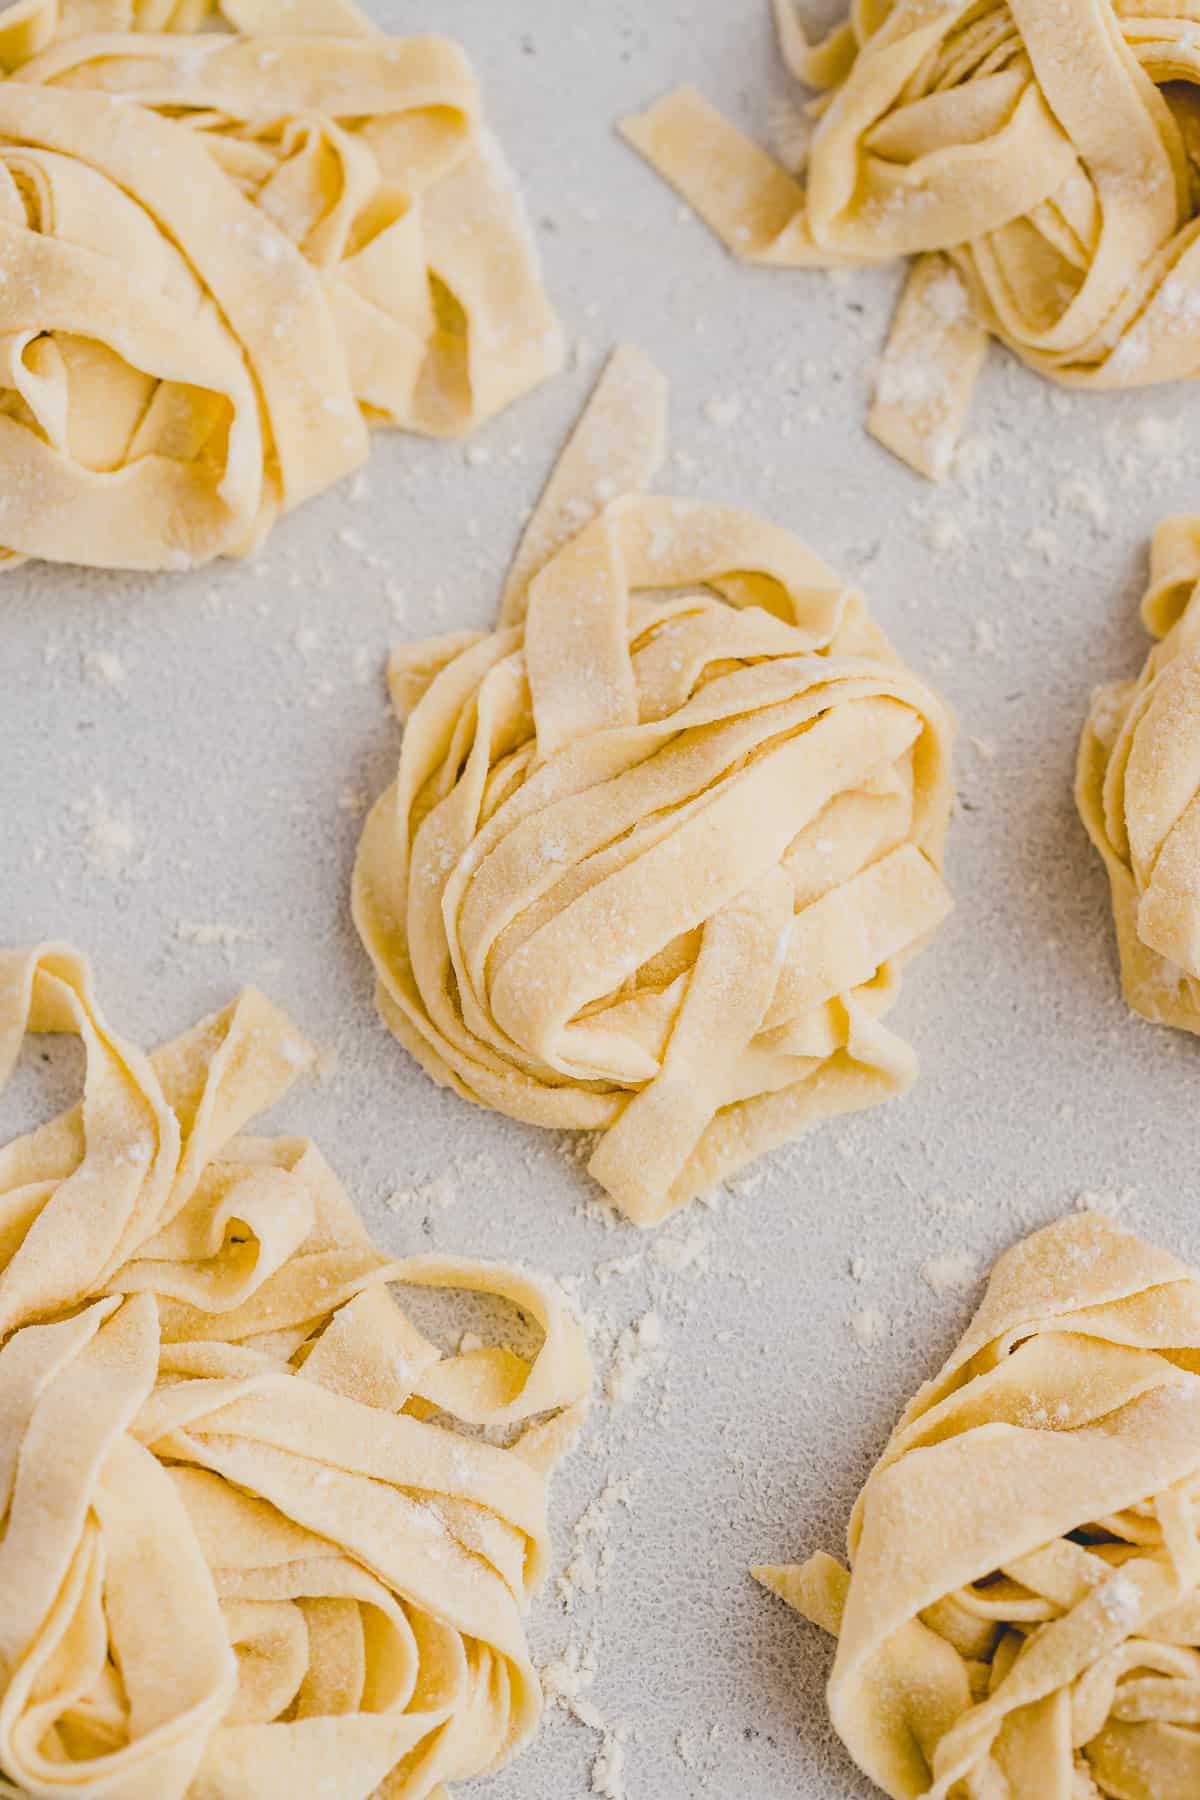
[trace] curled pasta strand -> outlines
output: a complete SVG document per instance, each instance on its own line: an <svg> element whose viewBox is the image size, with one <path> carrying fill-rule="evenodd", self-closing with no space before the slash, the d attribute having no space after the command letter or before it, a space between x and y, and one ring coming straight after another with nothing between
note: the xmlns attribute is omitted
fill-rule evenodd
<svg viewBox="0 0 1200 1800"><path fill-rule="evenodd" d="M1200 230L1189 160L1200 66L1190 9L1151 19L1112 0L1019 1L900 0L896 5L860 3L821 45L809 46L791 0L775 0L783 55L797 80L825 91L808 108L815 124L803 173L795 176L727 122L694 89L680 89L621 125L624 136L691 204L735 256L766 266L829 268L915 258L880 369L869 429L887 448L933 480L948 473L990 334L998 337L1037 372L1066 385L1096 389L1136 387L1195 376L1198 362L1194 319L1200 293Z"/></svg>
<svg viewBox="0 0 1200 1800"><path fill-rule="evenodd" d="M615 354L547 487L513 562L494 634L468 633L397 649L389 672L397 712L407 720L397 776L366 824L354 874L354 919L376 970L378 1006L387 1024L433 1078L467 1098L533 1124L601 1131L589 1169L632 1220L649 1225L808 1123L901 1093L915 1076L913 1052L881 1023L898 993L898 972L950 910L940 864L950 801L950 718L938 697L902 665L856 595L792 535L738 508L646 495L665 437L665 384L641 354L626 348Z"/></svg>
<svg viewBox="0 0 1200 1800"><path fill-rule="evenodd" d="M399 1800L428 1800L511 1755L535 1728L541 1699L522 1620L548 1558L546 1479L578 1428L591 1375L582 1330L554 1285L520 1268L425 1255L395 1260L373 1246L329 1165L306 1140L247 1137L243 1127L284 1093L313 1055L290 1021L254 989L149 1057L115 1033L100 1015L88 963L65 945L0 955L0 1081L11 1068L27 1031L70 1032L82 1038L87 1062L81 1104L0 1151L0 1770L21 1794L129 1797L331 1792L363 1800L383 1786ZM532 1356L498 1344L447 1355L408 1318L397 1297L405 1288L468 1289L517 1307L541 1340Z"/></svg>
<svg viewBox="0 0 1200 1800"><path fill-rule="evenodd" d="M20 0L0 21L0 246L0 468L5 473L0 563L32 556L118 567L171 570L254 547L277 517L362 464L373 423L442 437L466 434L559 367L562 345L510 177L486 127L473 71L459 46L441 37L385 38L350 0L292 0L286 7L231 0L221 8L229 32L190 36L213 9L202 0Z"/></svg>
<svg viewBox="0 0 1200 1800"><path fill-rule="evenodd" d="M832 1720L858 1765L894 1800L946 1800L960 1792L1028 1800L1097 1792L1114 1800L1186 1800L1200 1774L1200 1544L1197 1540L1200 1274L1096 1214L1053 1223L1004 1254L995 1266L985 1298L957 1351L907 1408L855 1505L849 1530L849 1570L822 1552L803 1565L756 1569L763 1584L839 1639L828 1695Z"/></svg>
<svg viewBox="0 0 1200 1800"><path fill-rule="evenodd" d="M1200 895L1195 874L1200 865L1200 608L1194 604L1199 565L1197 521L1182 516L1164 521L1155 534L1142 617L1157 639L1137 679L1104 684L1094 689L1078 752L1076 801L1087 832L1103 858L1109 878L1124 997L1132 1009L1152 1022L1200 1032Z"/></svg>

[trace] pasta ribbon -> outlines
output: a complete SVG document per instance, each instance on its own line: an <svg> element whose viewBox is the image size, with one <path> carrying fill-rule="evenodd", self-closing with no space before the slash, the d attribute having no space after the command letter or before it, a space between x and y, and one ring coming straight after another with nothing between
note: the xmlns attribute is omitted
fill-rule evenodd
<svg viewBox="0 0 1200 1800"><path fill-rule="evenodd" d="M734 507L644 495L662 450L666 387L645 357L618 351L552 478L515 558L497 628L400 648L391 659L392 696L406 724L397 780L371 812L354 876L354 919L375 967L381 1016L430 1075L468 1098L534 1124L602 1132L589 1169L632 1220L649 1225L809 1123L902 1093L916 1074L913 1052L881 1023L898 994L898 972L950 910L940 866L950 803L950 722L942 702L902 664L857 597L790 534Z"/></svg>
<svg viewBox="0 0 1200 1800"><path fill-rule="evenodd" d="M1158 638L1138 678L1095 688L1079 749L1075 795L1081 816L1109 874L1124 996L1131 1009L1151 1021L1200 1032L1200 609L1194 601L1200 571L1200 525L1184 515L1165 520L1154 535L1150 579L1142 609L1147 628Z"/></svg>
<svg viewBox="0 0 1200 1800"><path fill-rule="evenodd" d="M581 1328L554 1287L523 1270L424 1255L393 1260L373 1246L333 1171L309 1141L245 1136L242 1128L286 1091L313 1053L288 1020L254 989L150 1057L114 1032L99 1013L87 962L63 945L0 955L0 1080L9 1072L26 1032L70 1032L82 1038L87 1068L81 1104L0 1152L0 1772L23 1795L101 1800L227 1800L230 1795L448 1800L448 1785L496 1767L530 1736L541 1706L522 1619L547 1561L546 1481L579 1424L591 1373ZM392 1288L470 1289L511 1302L542 1335L533 1360L499 1345L445 1355L401 1310Z"/></svg>
<svg viewBox="0 0 1200 1800"><path fill-rule="evenodd" d="M1041 374L1076 388L1125 388L1194 377L1200 369L1200 222L1195 175L1200 60L1195 9L1187 3L1157 12L1124 0L855 0L848 18L820 45L810 46L797 21L794 0L774 0L785 58L799 82L825 91L808 108L816 123L802 174L786 170L687 87L621 124L624 137L678 190L736 256L767 266L826 268L916 258L882 365L869 427L881 442L920 472L938 480L947 473L990 333Z"/></svg>
<svg viewBox="0 0 1200 1800"><path fill-rule="evenodd" d="M1200 1273L1101 1217L1085 1213L1052 1224L1006 1252L996 1264L983 1303L956 1352L907 1408L855 1506L849 1533L850 1570L821 1553L801 1567L761 1568L754 1574L789 1603L839 1638L828 1700L834 1725L858 1765L894 1800L948 1800L969 1794L983 1800L1190 1800L1200 1782L1200 1558L1195 1511L1200 1495Z"/></svg>
<svg viewBox="0 0 1200 1800"><path fill-rule="evenodd" d="M510 177L485 127L473 72L458 45L439 37L384 38L349 0L231 0L222 10L235 31L189 36L211 7L94 0L39 0L6 9L0 35L0 231L0 562L31 556L111 567L172 570L254 547L277 517L362 464L372 423L445 437L469 432L558 367L562 348Z"/></svg>

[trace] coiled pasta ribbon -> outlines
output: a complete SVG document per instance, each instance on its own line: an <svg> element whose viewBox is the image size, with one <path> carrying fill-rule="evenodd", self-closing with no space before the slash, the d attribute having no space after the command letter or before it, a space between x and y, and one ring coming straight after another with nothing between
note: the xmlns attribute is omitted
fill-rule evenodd
<svg viewBox="0 0 1200 1800"><path fill-rule="evenodd" d="M901 1093L916 1073L912 1051L880 1022L896 998L899 970L950 909L939 869L949 805L949 718L937 697L901 664L857 597L790 534L735 508L641 495L661 449L666 390L642 356L625 350L616 356L552 479L511 572L497 630L404 647L391 660L393 698L407 719L397 781L373 810L363 836L354 881L355 920L375 967L384 1020L435 1079L473 1100L535 1124L602 1131L589 1169L631 1218L648 1225L810 1122Z"/></svg>
<svg viewBox="0 0 1200 1800"><path fill-rule="evenodd" d="M520 1270L427 1256L392 1260L372 1246L334 1172L307 1140L245 1137L242 1127L283 1093L312 1054L286 1018L253 990L150 1057L110 1030L97 1009L88 966L74 951L55 946L0 957L0 1077L9 1070L26 1030L77 1033L88 1062L81 1104L0 1153L0 1771L21 1795L220 1800L232 1794L446 1800L447 1784L496 1766L532 1732L541 1702L521 1619L547 1558L545 1477L575 1430L590 1374L581 1330L553 1288ZM541 1330L542 1346L532 1361L500 1346L445 1357L399 1308L393 1285L476 1290L512 1302Z"/></svg>
<svg viewBox="0 0 1200 1800"><path fill-rule="evenodd" d="M774 266L827 267L917 257L880 374L870 429L885 445L925 475L946 474L990 331L1042 374L1072 386L1122 388L1193 377L1199 368L1200 252L1195 170L1200 15L1187 3L1157 12L1118 0L855 0L848 19L822 44L810 48L797 24L793 0L775 0L785 57L801 82L824 90L802 180L723 120L693 89L680 90L622 126L626 138L684 195L736 256Z"/></svg>
<svg viewBox="0 0 1200 1800"><path fill-rule="evenodd" d="M560 343L510 179L484 126L474 76L461 49L444 38L385 39L348 0L298 0L283 8L242 0L223 9L238 32L185 36L207 8L63 3L13 9L0 24L0 62L16 65L0 88L0 539L7 561L31 555L105 566L173 569L254 545L279 513L327 487L364 461L372 422L442 436L466 433L558 367Z"/></svg>
<svg viewBox="0 0 1200 1800"><path fill-rule="evenodd" d="M1098 1793L1119 1800L1187 1800L1200 1786L1200 1557L1195 1513L1200 1496L1200 1275L1098 1215L1078 1215L1036 1233L999 1258L980 1310L948 1363L909 1405L855 1506L849 1532L850 1572L822 1553L803 1566L755 1570L782 1598L839 1636L828 1700L833 1722L858 1765L895 1800L1080 1800Z"/></svg>
<svg viewBox="0 0 1200 1800"><path fill-rule="evenodd" d="M1109 874L1124 996L1132 1009L1152 1021L1200 1032L1200 610L1194 603L1200 569L1200 530L1195 519L1182 516L1163 521L1152 541L1150 583L1141 606L1145 623L1158 639L1137 679L1101 685L1094 690L1079 750L1075 795L1081 816Z"/></svg>

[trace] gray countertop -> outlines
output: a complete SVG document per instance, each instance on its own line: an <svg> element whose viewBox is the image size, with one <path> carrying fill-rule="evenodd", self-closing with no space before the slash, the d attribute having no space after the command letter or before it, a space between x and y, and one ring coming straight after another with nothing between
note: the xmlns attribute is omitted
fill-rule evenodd
<svg viewBox="0 0 1200 1800"><path fill-rule="evenodd" d="M977 1295L967 1267L1091 1193L1184 1255L1200 1255L1194 1196L1196 1046L1128 1017L1118 996L1105 881L1074 814L1070 785L1076 737L1092 683L1138 667L1146 647L1135 612L1148 532L1160 514L1200 504L1196 397L1184 388L1113 397L1061 395L995 351L977 396L967 472L935 491L890 459L862 429L871 363L885 335L897 270L833 278L738 268L611 131L614 118L687 79L759 136L790 124L765 1L671 0L580 9L538 0L377 1L382 24L457 34L478 63L495 128L518 170L573 353L570 371L484 431L480 456L398 435L377 436L366 481L331 493L281 523L256 561L155 579L26 566L6 576L0 596L0 939L65 936L91 951L111 1020L145 1043L174 1033L254 979L329 1051L325 1079L294 1094L271 1122L317 1138L386 1244L520 1258L581 1281L603 1381L616 1332L655 1309L664 1337L623 1406L601 1405L555 1492L562 1561L574 1554L573 1525L608 1482L630 1478L631 1506L604 1502L612 1560L595 1594L547 1589L531 1626L540 1661L594 1641L599 1667L586 1699L606 1722L628 1726L623 1783L628 1800L687 1800L698 1795L841 1800L868 1792L829 1732L821 1692L831 1647L750 1582L746 1565L839 1546L851 1500L901 1403L951 1346ZM863 586L901 650L948 693L962 721L950 873L959 908L911 973L894 1021L919 1047L924 1072L907 1099L829 1126L762 1162L741 1188L649 1237L607 1219L561 1143L436 1092L374 1020L369 976L347 914L347 886L364 803L386 784L397 752L381 671L396 637L490 621L514 537L610 344L635 339L670 376L674 452L660 486L750 505L786 525ZM471 1790L494 1800L560 1800L588 1794L600 1735L559 1707L514 1767ZM0 1136L70 1096L78 1064L58 1045L0 1100ZM953 1284L936 1293L920 1270L936 1256ZM851 1324L866 1312L876 1337L864 1348Z"/></svg>

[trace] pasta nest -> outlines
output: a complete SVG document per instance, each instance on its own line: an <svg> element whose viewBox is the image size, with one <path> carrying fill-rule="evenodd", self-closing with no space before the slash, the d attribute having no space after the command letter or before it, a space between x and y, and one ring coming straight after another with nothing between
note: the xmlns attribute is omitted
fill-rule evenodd
<svg viewBox="0 0 1200 1800"><path fill-rule="evenodd" d="M1189 17L1150 17L1136 7L1110 3L979 0L902 0L892 6L857 0L848 21L815 50L804 46L786 0L778 0L786 47L799 74L831 92L820 105L803 187L779 185L773 194L777 216L756 221L773 260L874 262L923 252L948 251L966 278L980 314L991 328L1047 373L1104 386L1148 382L1195 372L1194 322L1200 299L1200 255L1191 159L1198 119L1191 85L1200 80L1200 61Z"/></svg>
<svg viewBox="0 0 1200 1800"><path fill-rule="evenodd" d="M89 6L87 33L73 36L81 9L40 7L0 32L0 56L17 64L0 86L0 457L7 472L0 538L8 561L31 555L103 566L173 569L254 546L276 517L355 469L367 454L367 425L380 423L440 436L466 433L558 366L561 345L507 172L484 126L476 83L464 54L448 39L385 39L351 5L302 0L282 10L245 2L230 8L245 30L192 37L172 32L192 15L142 10L159 31L116 30L129 8Z"/></svg>
<svg viewBox="0 0 1200 1800"><path fill-rule="evenodd" d="M0 1075L7 1074L26 1030L78 1033L88 1057L82 1104L0 1151L0 1648L0 1770L21 1794L163 1800L336 1793L349 1799L448 1800L447 1784L495 1766L531 1733L541 1701L521 1618L547 1560L546 1475L576 1428L590 1373L580 1328L553 1288L518 1270L423 1256L393 1261L372 1246L331 1168L307 1140L242 1136L244 1124L283 1093L312 1054L286 1018L254 991L149 1057L109 1029L96 1009L88 966L71 950L0 955ZM402 1311L388 1288L471 1288L515 1303L543 1336L533 1360L500 1346L444 1356Z"/></svg>
<svg viewBox="0 0 1200 1800"><path fill-rule="evenodd" d="M880 377L872 429L890 448L927 474L944 474L989 331L1045 376L1076 386L1122 389L1196 375L1200 294L1196 154L1200 139L1200 56L1190 9L1152 9L1118 0L896 0L855 0L848 19L821 44L810 47L796 22L794 0L775 0L785 56L800 81L828 91L811 106L815 126L796 175L724 122L694 90L682 89L622 126L627 137L692 202L737 256L772 265L826 267L920 256Z"/></svg>
<svg viewBox="0 0 1200 1800"><path fill-rule="evenodd" d="M906 1088L916 1070L911 1050L880 1023L897 996L897 972L949 910L940 864L950 800L948 715L937 697L901 664L857 597L791 535L733 507L632 495L610 499L609 446L638 439L661 383L642 358L618 356L558 470L513 571L499 628L402 648L392 659L393 695L407 718L397 780L370 815L356 864L354 914L378 975L377 999L385 1021L433 1078L471 1099L531 1123L603 1132L588 1167L626 1214L648 1225L814 1119L871 1104Z"/></svg>
<svg viewBox="0 0 1200 1800"><path fill-rule="evenodd" d="M1133 1010L1152 1021L1200 1032L1200 611L1194 600L1200 571L1200 529L1195 519L1181 516L1164 522L1153 537L1151 579L1143 604L1143 618L1158 639L1137 679L1102 685L1094 691L1079 750L1076 791L1080 814L1108 870L1125 999Z"/></svg>
<svg viewBox="0 0 1200 1800"><path fill-rule="evenodd" d="M1200 1491L1200 1274L1099 1216L1084 1214L1047 1227L1000 1257L976 1319L942 1371L909 1405L856 1505L850 1528L850 1573L823 1553L802 1567L756 1570L783 1598L840 1636L828 1696L833 1722L860 1767L891 1797L1077 1800L1098 1793L1116 1800L1187 1800L1200 1786L1200 1555L1195 1523Z"/></svg>

